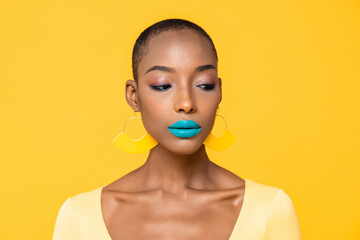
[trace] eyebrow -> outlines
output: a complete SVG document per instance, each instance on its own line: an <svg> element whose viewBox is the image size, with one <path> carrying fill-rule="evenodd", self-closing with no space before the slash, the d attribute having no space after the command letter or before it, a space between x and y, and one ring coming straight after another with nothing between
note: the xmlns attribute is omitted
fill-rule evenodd
<svg viewBox="0 0 360 240"><path fill-rule="evenodd" d="M172 73L176 71L173 68L165 66L158 65L154 65L156 66L153 66L146 71L145 74L151 71L159 70L160 71L168 72Z"/></svg>
<svg viewBox="0 0 360 240"><path fill-rule="evenodd" d="M175 69L170 67L159 65L154 65L145 72L145 74L149 72L157 70L165 72L174 73L175 71ZM202 65L196 68L195 72L200 72L211 69L215 69L216 71L216 67L215 66L211 64L206 64L208 65Z"/></svg>
<svg viewBox="0 0 360 240"><path fill-rule="evenodd" d="M216 67L214 65L208 64L209 65L204 65L197 67L198 68L194 71L196 72L200 72L211 69L215 69L216 71Z"/></svg>

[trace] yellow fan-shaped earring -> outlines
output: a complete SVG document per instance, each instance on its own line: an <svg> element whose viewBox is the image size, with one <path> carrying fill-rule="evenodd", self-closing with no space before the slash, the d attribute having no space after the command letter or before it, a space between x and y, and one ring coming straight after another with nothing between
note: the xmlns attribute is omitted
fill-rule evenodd
<svg viewBox="0 0 360 240"><path fill-rule="evenodd" d="M124 151L130 153L141 153L151 149L157 145L158 143L153 137L146 132L144 136L138 139L132 139L128 136L126 135L125 130L126 123L130 120L135 119L141 119L141 117L136 116L136 115L135 111L134 114L135 116L130 118L126 121L124 125L123 130L112 142L115 146Z"/></svg>
<svg viewBox="0 0 360 240"><path fill-rule="evenodd" d="M222 151L226 149L232 145L236 139L235 137L230 131L227 126L227 124L225 118L218 114L215 115L218 116L222 118L225 122L225 130L223 134L219 137L217 137L211 132L204 142L205 146L215 151Z"/></svg>

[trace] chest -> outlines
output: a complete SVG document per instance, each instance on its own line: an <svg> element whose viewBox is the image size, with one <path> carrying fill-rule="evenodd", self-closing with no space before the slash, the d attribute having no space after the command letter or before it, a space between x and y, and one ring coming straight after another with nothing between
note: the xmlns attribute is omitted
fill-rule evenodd
<svg viewBox="0 0 360 240"><path fill-rule="evenodd" d="M140 239L157 240L167 239L178 240L207 239L226 240L230 237L240 212L239 206L235 206L233 201L230 199L210 203L164 202L152 202L145 203L123 202L119 202L115 204L110 212L104 216L105 224L110 235L113 240L125 240L129 239L134 240Z"/></svg>

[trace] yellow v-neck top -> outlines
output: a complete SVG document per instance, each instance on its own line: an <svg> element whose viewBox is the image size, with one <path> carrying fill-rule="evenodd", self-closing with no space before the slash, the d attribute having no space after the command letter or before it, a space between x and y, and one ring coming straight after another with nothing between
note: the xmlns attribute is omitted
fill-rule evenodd
<svg viewBox="0 0 360 240"><path fill-rule="evenodd" d="M301 236L299 224L291 198L281 189L276 187L261 184L245 178L245 190L243 204L239 215L230 237L229 240L300 240ZM56 221L53 236L53 240L70 240L76 239L83 240L111 240L110 236L103 219L101 207L101 198L102 186L92 191L81 193L66 200L60 208Z"/></svg>

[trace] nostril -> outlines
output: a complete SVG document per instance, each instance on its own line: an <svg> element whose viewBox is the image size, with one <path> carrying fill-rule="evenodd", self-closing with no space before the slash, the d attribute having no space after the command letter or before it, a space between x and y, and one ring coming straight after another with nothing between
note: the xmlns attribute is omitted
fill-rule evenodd
<svg viewBox="0 0 360 240"><path fill-rule="evenodd" d="M186 110L182 108L177 110L180 112L181 111L191 113L195 111L195 109L193 108L189 109L191 110Z"/></svg>

